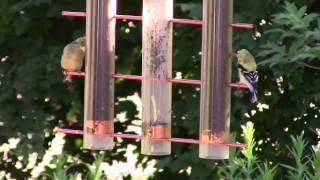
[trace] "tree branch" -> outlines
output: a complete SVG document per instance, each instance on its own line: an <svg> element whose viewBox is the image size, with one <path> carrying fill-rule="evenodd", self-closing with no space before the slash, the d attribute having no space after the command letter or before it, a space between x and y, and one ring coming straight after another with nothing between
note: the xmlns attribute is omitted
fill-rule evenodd
<svg viewBox="0 0 320 180"><path fill-rule="evenodd" d="M314 66L311 65L304 62L300 62L296 61L297 64L307 67L312 69L319 70L320 70L320 67Z"/></svg>

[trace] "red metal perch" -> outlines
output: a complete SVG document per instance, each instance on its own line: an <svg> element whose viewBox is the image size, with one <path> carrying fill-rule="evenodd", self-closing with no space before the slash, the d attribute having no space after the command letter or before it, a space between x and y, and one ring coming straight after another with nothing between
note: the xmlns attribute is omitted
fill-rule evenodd
<svg viewBox="0 0 320 180"><path fill-rule="evenodd" d="M66 11L62 11L62 16L73 17L85 17L86 15L86 13L84 12L76 12Z"/></svg>
<svg viewBox="0 0 320 180"><path fill-rule="evenodd" d="M197 25L202 25L203 22L200 20L196 20L182 19L174 19L176 18L172 19L168 22L171 22L177 24L182 24Z"/></svg>
<svg viewBox="0 0 320 180"><path fill-rule="evenodd" d="M121 20L129 20L138 21L142 21L142 16L138 16L126 15L115 15L114 18Z"/></svg>
<svg viewBox="0 0 320 180"><path fill-rule="evenodd" d="M254 27L254 25L253 24L239 23L232 23L234 24L230 24L230 26L236 28L249 29L253 29Z"/></svg>
<svg viewBox="0 0 320 180"><path fill-rule="evenodd" d="M206 142L202 142L196 139L175 138L153 138L153 140L162 141L172 142L176 143L195 144L214 144L224 146L239 148L246 148L247 146L246 144L236 143L220 143ZM118 138L127 139L138 139L140 140L144 138L143 136L134 134L115 133L113 134L104 134L99 136L106 136ZM79 135L83 135L83 131L82 130L78 130L68 129L58 128L57 132L63 133L66 134Z"/></svg>
<svg viewBox="0 0 320 180"><path fill-rule="evenodd" d="M204 21L200 20L181 19L177 19L175 18L168 21L177 24L196 25L202 25ZM142 21L142 16L123 15L115 15L114 18L121 20L127 20L138 21ZM85 17L87 13L83 12L76 12L66 11L62 11L62 15L64 16L73 17ZM239 23L234 23L229 25L234 28L250 29L254 28L254 26L253 24Z"/></svg>
<svg viewBox="0 0 320 180"><path fill-rule="evenodd" d="M198 80L178 79L166 79L148 78L136 75L129 75L119 74L115 74L111 76L114 78L124 79L131 80L137 80L141 81L144 78L151 80L160 80L167 81L178 84L185 84L200 85L202 81ZM71 72L63 71L64 75L78 76L83 77L85 76L85 72ZM232 83L231 82L230 87L235 88L241 88L246 89L248 88L245 84L241 83Z"/></svg>

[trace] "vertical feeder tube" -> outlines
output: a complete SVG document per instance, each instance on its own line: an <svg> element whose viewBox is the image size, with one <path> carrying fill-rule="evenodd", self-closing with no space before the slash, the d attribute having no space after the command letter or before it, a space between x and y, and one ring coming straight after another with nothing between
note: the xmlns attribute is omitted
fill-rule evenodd
<svg viewBox="0 0 320 180"><path fill-rule="evenodd" d="M113 138L101 135L108 134L112 134L114 131L113 123L114 113L114 82L112 76L114 74L115 58L115 20L113 17L116 13L116 0L86 0L86 66L85 89L85 97L84 101L85 105L84 112L84 148L95 150L111 150L114 145Z"/></svg>
<svg viewBox="0 0 320 180"><path fill-rule="evenodd" d="M203 0L203 19L202 50L202 68L201 81L202 79L201 90L200 117L200 130L199 134L201 143L199 147L199 157L207 159L225 159L229 158L229 148L221 145L214 145L209 143L224 143L228 141L229 137L230 113L230 89L229 84L231 80L231 56L230 56L232 49L232 31L229 25L231 23L232 19L233 0Z"/></svg>
<svg viewBox="0 0 320 180"><path fill-rule="evenodd" d="M171 143L169 142L158 141L153 139L162 138L171 138L171 91L172 87L170 82L165 80L172 77L172 24L168 21L173 18L173 0L143 0L143 39L142 74L144 78L142 82L142 134L144 138L141 143L141 153L148 155L169 155L171 152Z"/></svg>

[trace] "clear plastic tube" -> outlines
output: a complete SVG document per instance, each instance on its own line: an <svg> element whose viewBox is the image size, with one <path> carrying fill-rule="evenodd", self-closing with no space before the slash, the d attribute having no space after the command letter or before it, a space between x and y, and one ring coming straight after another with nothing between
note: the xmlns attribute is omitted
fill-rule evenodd
<svg viewBox="0 0 320 180"><path fill-rule="evenodd" d="M230 55L232 51L232 30L229 25L231 24L232 18L232 14L233 0L203 0L203 23L202 60L201 81L202 79L201 90L200 117L200 129L199 136L201 143L199 146L199 157L209 159L227 159L229 156L229 148L218 144L228 142L229 138L230 110L230 86L229 86L231 79L231 60Z"/></svg>
<svg viewBox="0 0 320 180"><path fill-rule="evenodd" d="M84 148L95 150L108 150L112 149L114 145L113 138L108 136L102 136L106 134L112 134L114 131L113 125L114 113L114 82L112 76L114 74L115 58L115 20L113 17L116 13L116 0L87 0L86 7L86 62L85 93L84 124Z"/></svg>
<svg viewBox="0 0 320 180"><path fill-rule="evenodd" d="M172 77L172 25L169 21L173 16L173 0L143 0L143 44L142 73L143 77L142 84L142 134L144 138L141 142L141 153L148 155L169 155L171 152L171 142L156 141L157 138L171 138L171 83L165 80ZM157 79L163 80L159 82Z"/></svg>

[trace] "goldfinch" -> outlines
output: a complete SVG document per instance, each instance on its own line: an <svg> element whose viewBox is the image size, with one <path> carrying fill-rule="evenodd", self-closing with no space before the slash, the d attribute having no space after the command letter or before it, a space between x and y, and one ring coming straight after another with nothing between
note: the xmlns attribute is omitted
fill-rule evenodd
<svg viewBox="0 0 320 180"><path fill-rule="evenodd" d="M257 87L258 77L257 66L255 60L253 56L249 51L245 49L240 49L242 50L237 51L236 55L238 62L238 68L240 83L242 83L246 84L249 89L251 96L251 101L252 103L256 103L258 101L257 96Z"/></svg>
<svg viewBox="0 0 320 180"><path fill-rule="evenodd" d="M81 70L84 63L85 55L85 37L81 37L77 39L65 46L63 52L61 59L61 68L66 71L79 71ZM69 75L65 75L65 81L67 81L71 82L71 76Z"/></svg>

